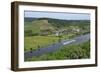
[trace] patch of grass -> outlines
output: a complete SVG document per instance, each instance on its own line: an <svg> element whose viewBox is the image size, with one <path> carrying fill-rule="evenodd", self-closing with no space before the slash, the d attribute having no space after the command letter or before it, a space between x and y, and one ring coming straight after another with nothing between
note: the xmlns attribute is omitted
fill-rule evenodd
<svg viewBox="0 0 100 73"><path fill-rule="evenodd" d="M25 37L24 40L24 46L25 44L24 48L25 46L25 51L30 51L30 48L32 48L32 50L39 49L37 48L42 48L53 44L58 42L59 38L60 37L52 36L27 36L29 37Z"/></svg>
<svg viewBox="0 0 100 73"><path fill-rule="evenodd" d="M73 36L75 34L71 34L67 35L62 35L62 37L60 39L59 36L50 35L46 36L28 36L24 37L24 48L25 52L28 51L30 51L30 48L32 50L36 50L40 48L47 47L48 46L59 42L59 39L64 40L70 39L72 35Z"/></svg>

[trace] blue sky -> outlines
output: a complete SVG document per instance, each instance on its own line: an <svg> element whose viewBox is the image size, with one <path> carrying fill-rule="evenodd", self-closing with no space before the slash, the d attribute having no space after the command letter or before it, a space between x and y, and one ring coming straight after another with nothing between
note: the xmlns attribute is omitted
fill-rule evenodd
<svg viewBox="0 0 100 73"><path fill-rule="evenodd" d="M67 13L61 12L51 12L37 11L24 11L24 15L25 17L36 18L53 18L58 19L71 20L90 20L90 14L82 13L69 13L65 12Z"/></svg>

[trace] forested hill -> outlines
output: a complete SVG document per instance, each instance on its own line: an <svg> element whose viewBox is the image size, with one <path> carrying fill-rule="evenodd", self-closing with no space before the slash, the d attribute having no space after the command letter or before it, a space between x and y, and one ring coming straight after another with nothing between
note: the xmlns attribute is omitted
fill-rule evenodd
<svg viewBox="0 0 100 73"><path fill-rule="evenodd" d="M27 22L33 22L39 20L47 20L48 22L49 23L53 26L60 28L60 27L71 26L72 25L73 26L77 26L75 25L80 26L87 26L91 23L90 22L89 20L64 20L51 18L24 18L24 21Z"/></svg>

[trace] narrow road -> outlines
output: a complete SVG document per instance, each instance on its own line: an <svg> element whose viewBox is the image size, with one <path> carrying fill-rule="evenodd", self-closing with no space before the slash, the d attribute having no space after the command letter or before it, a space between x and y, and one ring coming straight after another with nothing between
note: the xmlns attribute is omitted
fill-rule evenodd
<svg viewBox="0 0 100 73"><path fill-rule="evenodd" d="M25 52L24 54L25 58L31 58L33 56L40 56L44 54L56 51L59 49L62 49L60 47L64 46L65 45L75 44L79 44L87 41L90 39L90 34L85 34L87 35L82 35L69 40L64 40L59 43L54 44L44 48L41 48L35 51L30 51L32 52L28 51L30 52Z"/></svg>

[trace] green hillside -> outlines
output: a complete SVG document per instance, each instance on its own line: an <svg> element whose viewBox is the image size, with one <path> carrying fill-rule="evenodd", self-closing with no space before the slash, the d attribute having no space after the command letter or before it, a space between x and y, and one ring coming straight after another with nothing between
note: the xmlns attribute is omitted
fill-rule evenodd
<svg viewBox="0 0 100 73"><path fill-rule="evenodd" d="M25 28L24 26L25 31L24 29L25 33L25 35L38 35L36 34L40 35L42 32L42 35L44 31L46 33L47 31L49 35L50 33L50 32L54 31L54 27L49 23L48 24L48 20L34 20L36 21L29 22L25 22Z"/></svg>
<svg viewBox="0 0 100 73"><path fill-rule="evenodd" d="M56 32L60 32L61 34L72 33L77 33L82 34L90 32L89 28L90 30L90 21L88 20L62 20L58 19L46 18L25 18L25 27L24 25L25 36L29 36L40 35L51 35L55 33Z"/></svg>

